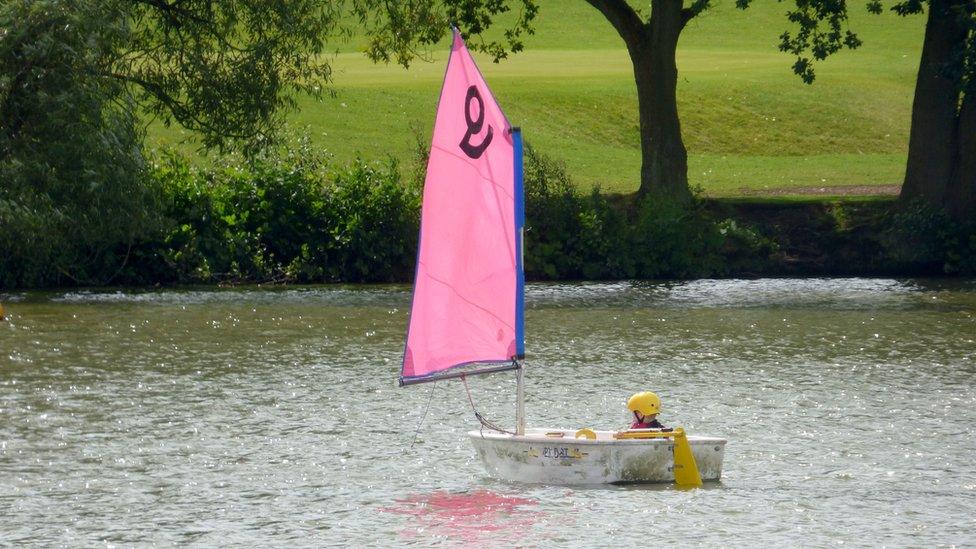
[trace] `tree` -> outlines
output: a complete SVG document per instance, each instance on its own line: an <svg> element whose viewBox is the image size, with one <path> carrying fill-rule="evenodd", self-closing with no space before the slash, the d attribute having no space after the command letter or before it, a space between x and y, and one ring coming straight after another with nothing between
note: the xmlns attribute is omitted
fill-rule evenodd
<svg viewBox="0 0 976 549"><path fill-rule="evenodd" d="M676 90L677 85L676 48L681 31L689 21L708 6L708 1L694 1L690 7L683 7L683 2L674 0L652 0L650 17L645 22L625 0L587 0L590 4L601 12L613 26L626 44L633 66L637 87L642 159L640 194L664 195L684 199L690 198L687 177L687 152L682 139L678 114Z"/></svg>
<svg viewBox="0 0 976 549"><path fill-rule="evenodd" d="M295 105L295 91L320 96L332 74L327 59L319 55L325 49L325 39L343 31L340 24L341 3L310 0L27 0L3 3L3 29L19 37L16 44L5 38L8 55L1 70L0 92L4 97L27 96L39 74L32 60L43 52L40 42L20 32L29 24L37 26L63 20L68 25L65 35L85 34L76 54L85 59L56 69L80 81L100 82L104 98L161 119L165 123L176 122L199 133L207 147L228 147L236 144L259 148L281 123L285 110ZM18 127L18 112L6 100L0 104L8 135ZM45 39L57 41L59 34Z"/></svg>
<svg viewBox="0 0 976 549"><path fill-rule="evenodd" d="M907 166L899 201L904 204L919 201L947 211L958 219L966 219L976 212L976 0L899 0L888 4L891 10L903 16L928 12L912 110ZM797 63L809 69L809 54L821 60L834 51L829 49L838 45L838 36L821 31L820 24L837 17L847 17L846 3L829 0L810 0L796 21L800 27L800 35L816 34L825 38L828 48L819 50L798 36L784 42L783 49L798 55ZM870 0L865 3L869 11L879 14L887 4L881 0Z"/></svg>
<svg viewBox="0 0 976 549"><path fill-rule="evenodd" d="M711 0L651 0L649 13L645 16L625 0L586 0L609 21L625 43L632 62L637 90L642 161L639 194L673 198L682 201L690 198L687 175L687 152L682 139L676 93L677 82L676 49L682 31L689 21L712 6ZM519 51L522 46L519 36L532 32L531 22L539 10L535 0L469 0L460 4L435 0L420 0L399 5L375 0L359 0L361 18L375 21L368 31L372 38L370 54L374 59L388 61L393 57L404 66L418 53L411 47L415 44L434 44L446 31L448 21L461 21L462 35L479 34L493 23L492 16L511 10L509 4L520 6L520 13L514 25L505 32L510 51ZM828 20L841 39L836 42L813 31L806 35L807 42L832 53L834 47L856 47L860 43L852 32L840 33L846 22L846 11ZM793 69L808 82L813 82L813 72L808 64L797 63ZM485 49L496 54L496 60L505 54L504 46L496 43ZM802 13L809 0L795 0L798 7L791 17ZM746 9L753 0L736 0L736 7Z"/></svg>
<svg viewBox="0 0 976 549"><path fill-rule="evenodd" d="M913 105L906 172L900 198L904 202L919 200L945 209L959 219L976 213L976 15L976 0L930 0ZM905 15L922 11L921 1L896 3L892 8Z"/></svg>
<svg viewBox="0 0 976 549"><path fill-rule="evenodd" d="M601 12L614 27L625 43L633 65L637 87L642 156L640 195L670 196L682 200L690 197L687 176L687 154L681 134L676 92L677 82L676 51L680 34L689 22L712 6L712 0L652 0L650 13L645 20L626 0L586 0L589 4ZM780 48L786 52L791 41L798 39L812 48L814 56L821 59L843 47L856 48L861 44L856 35L845 28L847 20L846 11L822 19L829 26L829 36L816 32L806 32L802 25L800 35L793 38L789 32L783 33ZM795 0L796 9L788 13L788 20L799 23L807 13L810 0ZM808 84L815 77L808 61L798 60L793 69ZM736 8L747 9L753 0L735 0Z"/></svg>
<svg viewBox="0 0 976 549"><path fill-rule="evenodd" d="M331 75L327 59L320 56L327 38L341 32L341 3L313 0L20 0L0 3L0 255L3 259L1 286L48 284L71 280L84 284L107 283L125 263L126 251L155 224L154 190L146 185L142 147L144 123L152 117L199 132L204 146L255 151L269 142L288 108L295 105L295 91L321 95Z"/></svg>
<svg viewBox="0 0 976 549"><path fill-rule="evenodd" d="M128 247L152 225L153 192L141 179L143 163L139 150L141 136L130 108L123 102L112 101L120 95L122 84L109 79L85 78L103 52L88 41L97 22L52 3L11 2L0 8L0 27L6 31L0 43L0 258L0 287L35 286L67 280L87 284L108 282L124 262Z"/></svg>

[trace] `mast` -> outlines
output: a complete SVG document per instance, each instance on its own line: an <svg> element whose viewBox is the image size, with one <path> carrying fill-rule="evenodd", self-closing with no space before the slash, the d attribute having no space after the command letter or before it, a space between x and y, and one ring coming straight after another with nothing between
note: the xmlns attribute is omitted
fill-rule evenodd
<svg viewBox="0 0 976 549"><path fill-rule="evenodd" d="M514 155L515 240L516 248L516 274L517 278L516 291L516 339L517 353L515 360L519 367L516 371L516 435L524 435L525 429L524 398L524 329L524 226L525 220L524 193L523 150L522 134L519 127L513 127L512 132Z"/></svg>
<svg viewBox="0 0 976 549"><path fill-rule="evenodd" d="M516 435L521 436L525 434L524 396L524 386L523 382L524 366L524 360L518 361L519 367L516 371L516 379L517 383L516 396Z"/></svg>

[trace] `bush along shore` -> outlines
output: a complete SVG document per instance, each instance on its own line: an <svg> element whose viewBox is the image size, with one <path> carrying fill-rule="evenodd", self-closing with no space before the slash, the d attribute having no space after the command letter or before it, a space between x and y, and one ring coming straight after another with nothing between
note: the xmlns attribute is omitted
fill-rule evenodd
<svg viewBox="0 0 976 549"><path fill-rule="evenodd" d="M69 215L48 203L51 212L0 199L0 289L106 285L143 286L193 284L373 282L410 282L414 273L423 177L420 169L404 175L396 161L337 164L303 149L245 162L220 162L207 169L196 169L178 155L162 155L144 169L147 192L139 195L142 222L93 241L76 239L81 224L106 221ZM605 279L677 279L707 277L976 275L976 223L959 224L940 212L917 206L897 206L893 200L796 201L759 199L717 200L698 199L683 204L578 190L562 165L527 148L525 175L526 203L525 267L528 280Z"/></svg>

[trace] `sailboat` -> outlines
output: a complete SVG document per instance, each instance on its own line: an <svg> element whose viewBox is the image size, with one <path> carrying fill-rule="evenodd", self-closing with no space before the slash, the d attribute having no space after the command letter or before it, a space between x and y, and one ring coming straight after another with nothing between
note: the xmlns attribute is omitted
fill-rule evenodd
<svg viewBox="0 0 976 549"><path fill-rule="evenodd" d="M521 130L511 125L492 94L456 28L438 106L424 187L419 249L409 325L399 382L401 386L455 379L465 381L469 377L513 371L516 378L515 430L505 430L475 412L483 427L467 433L490 476L510 481L555 484L590 484L636 482L675 482L686 486L720 478L726 441L720 438L688 436L680 427L669 432L650 430L603 431L590 429L526 428L524 409L524 276L522 260L524 216Z"/></svg>

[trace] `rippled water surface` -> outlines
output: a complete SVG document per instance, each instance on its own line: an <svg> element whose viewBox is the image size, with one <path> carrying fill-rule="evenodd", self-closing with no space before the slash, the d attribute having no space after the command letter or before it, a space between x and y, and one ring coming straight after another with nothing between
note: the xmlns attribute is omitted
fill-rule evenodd
<svg viewBox="0 0 976 549"><path fill-rule="evenodd" d="M117 293L0 294L9 314L0 331L0 545L377 545L648 545L803 545L972 546L976 539L976 282L847 279L531 285L527 294L527 414L529 426L616 428L626 426L624 400L635 390L656 390L664 400L663 422L728 439L723 481L689 492L667 486L578 488L507 484L486 477L465 435L476 424L460 381L395 388L409 304L409 287L332 287ZM514 413L514 375L468 380L475 402L491 419L511 425Z"/></svg>

